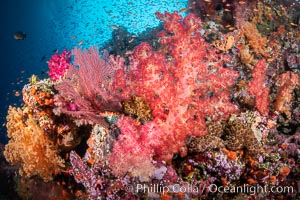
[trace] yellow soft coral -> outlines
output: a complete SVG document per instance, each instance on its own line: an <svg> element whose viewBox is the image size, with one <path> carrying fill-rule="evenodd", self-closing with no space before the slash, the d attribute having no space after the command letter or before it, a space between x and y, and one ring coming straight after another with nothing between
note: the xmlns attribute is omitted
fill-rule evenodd
<svg viewBox="0 0 300 200"><path fill-rule="evenodd" d="M8 134L7 134L10 139L8 144L5 147L4 155L7 161L12 164L19 166L19 172L21 176L30 177L36 175L40 176L44 181L48 181L52 179L54 174L58 172L60 168L64 167L64 160L58 155L55 147L51 141L37 124L35 120L29 116L23 115L22 109L13 107L9 107L7 119L8 123L7 124Z"/></svg>
<svg viewBox="0 0 300 200"><path fill-rule="evenodd" d="M151 110L148 102L144 101L142 97L137 96L133 95L135 96L132 96L131 101L128 101L123 103L124 111L127 114L138 117L137 118L137 120L148 120L146 121L152 120Z"/></svg>

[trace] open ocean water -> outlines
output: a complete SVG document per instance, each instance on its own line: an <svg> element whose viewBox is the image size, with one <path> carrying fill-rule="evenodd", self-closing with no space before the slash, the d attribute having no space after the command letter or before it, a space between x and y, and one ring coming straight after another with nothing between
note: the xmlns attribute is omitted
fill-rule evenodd
<svg viewBox="0 0 300 200"><path fill-rule="evenodd" d="M3 3L1 6L0 18L1 22L0 35L0 56L1 60L0 97L0 120L1 124L0 141L7 142L6 131L4 126L8 105L20 105L22 98L18 94L31 75L35 74L41 77L46 77L48 70L47 62L53 54L57 52L61 53L65 48L70 50L76 46L86 48L95 45L101 47L108 41L112 39L112 33L115 27L122 26L126 28L130 33L137 34L159 25L159 21L155 15L156 11L164 12L167 11L172 12L186 7L188 2L181 0L155 1L149 0L134 1L126 0L114 0L110 1L100 0L66 0L62 1L58 0L31 0L27 1L17 0L13 0ZM14 34L17 30L26 34L25 40L14 40Z"/></svg>

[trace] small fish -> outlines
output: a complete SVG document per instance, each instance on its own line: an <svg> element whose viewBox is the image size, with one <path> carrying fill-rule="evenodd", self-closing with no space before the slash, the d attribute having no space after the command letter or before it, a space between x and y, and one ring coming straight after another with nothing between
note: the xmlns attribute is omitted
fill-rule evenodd
<svg viewBox="0 0 300 200"><path fill-rule="evenodd" d="M23 32L22 31L18 31L16 32L15 32L13 36L15 40L24 40L25 39L27 35Z"/></svg>
<svg viewBox="0 0 300 200"><path fill-rule="evenodd" d="M191 8L183 8L178 11L180 12L185 12L189 10Z"/></svg>
<svg viewBox="0 0 300 200"><path fill-rule="evenodd" d="M114 29L114 30L118 30L120 28L117 26L113 25L110 27Z"/></svg>
<svg viewBox="0 0 300 200"><path fill-rule="evenodd" d="M42 56L40 61L44 61L46 58L46 56L43 56L43 58Z"/></svg>
<svg viewBox="0 0 300 200"><path fill-rule="evenodd" d="M58 53L60 51L58 49L54 49L53 51L54 53Z"/></svg>
<svg viewBox="0 0 300 200"><path fill-rule="evenodd" d="M133 38L129 40L128 43L130 43L134 41L134 38Z"/></svg>
<svg viewBox="0 0 300 200"><path fill-rule="evenodd" d="M129 50L125 52L125 55L130 55L134 52Z"/></svg>
<svg viewBox="0 0 300 200"><path fill-rule="evenodd" d="M274 61L274 58L269 58L268 57L267 62L271 62Z"/></svg>
<svg viewBox="0 0 300 200"><path fill-rule="evenodd" d="M78 45L82 45L84 41L85 40L80 40L78 43Z"/></svg>
<svg viewBox="0 0 300 200"><path fill-rule="evenodd" d="M298 25L292 22L289 24L294 27L297 27Z"/></svg>
<svg viewBox="0 0 300 200"><path fill-rule="evenodd" d="M73 35L72 34L71 39L75 39L76 37L77 36Z"/></svg>
<svg viewBox="0 0 300 200"><path fill-rule="evenodd" d="M15 94L16 97L20 96L20 92L18 91L16 91Z"/></svg>
<svg viewBox="0 0 300 200"><path fill-rule="evenodd" d="M238 3L242 5L247 3L244 1L239 1Z"/></svg>

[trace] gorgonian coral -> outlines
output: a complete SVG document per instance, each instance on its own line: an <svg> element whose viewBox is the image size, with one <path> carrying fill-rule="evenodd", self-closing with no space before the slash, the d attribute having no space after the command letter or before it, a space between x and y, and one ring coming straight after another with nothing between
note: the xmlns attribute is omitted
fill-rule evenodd
<svg viewBox="0 0 300 200"><path fill-rule="evenodd" d="M114 77L115 70L122 66L124 60L119 57L108 56L108 52L104 51L102 57L99 54L98 48L94 47L88 48L90 49L82 50L76 48L72 50L72 54L74 57L73 65L71 65L66 74L66 78L54 87L58 90L58 94L55 97L55 107L54 111L58 116L62 113L73 117L78 124L95 123L105 125L103 117L99 116L99 113L108 109L111 110L117 110L121 108L121 104L117 101L109 88L112 80Z"/></svg>

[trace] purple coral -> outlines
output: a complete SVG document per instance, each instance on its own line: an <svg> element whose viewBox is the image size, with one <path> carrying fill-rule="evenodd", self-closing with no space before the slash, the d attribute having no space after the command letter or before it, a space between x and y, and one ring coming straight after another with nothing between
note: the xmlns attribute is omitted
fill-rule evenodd
<svg viewBox="0 0 300 200"><path fill-rule="evenodd" d="M84 158L82 160L80 157L75 151L70 151L70 162L72 166L71 175L73 175L76 182L82 184L85 188L88 193L90 199L94 200L95 199L122 200L120 199L129 200L134 200L138 198L132 193L133 191L131 188L132 181L128 176L120 178L114 178L107 167L97 163L93 165L89 166L87 162Z"/></svg>
<svg viewBox="0 0 300 200"><path fill-rule="evenodd" d="M226 155L222 152L218 152L214 154L214 155L208 152L207 151L206 156L212 160L212 162L208 162L206 167L206 171L210 174L212 173L216 173L218 177L226 177L228 182L230 183L231 181L238 180L242 174L245 168L245 164L238 160L229 160Z"/></svg>
<svg viewBox="0 0 300 200"><path fill-rule="evenodd" d="M81 183L86 188L89 193L90 197L93 199L97 199L98 196L100 196L100 188L103 188L101 180L99 174L98 176L98 172L97 168L88 168L87 166L81 158L74 151L70 151L70 162L72 166L73 169L71 174L73 175L75 180L77 183Z"/></svg>

